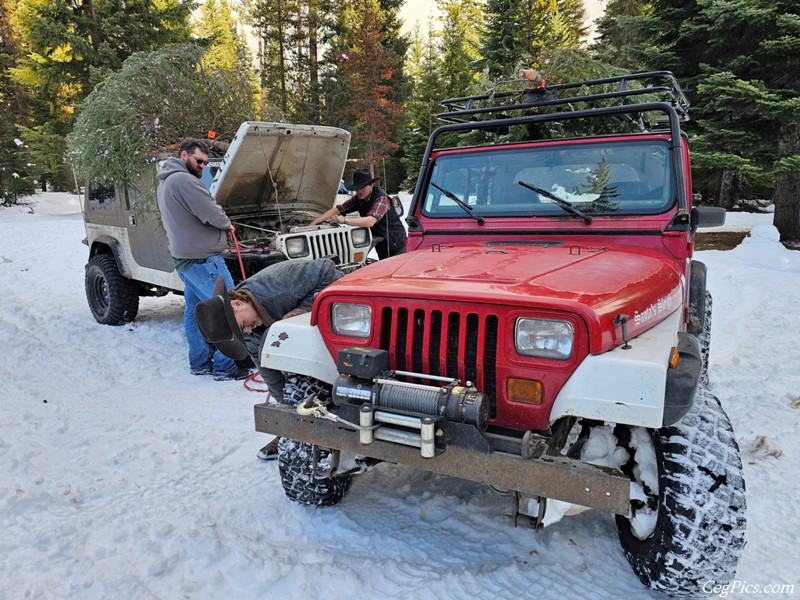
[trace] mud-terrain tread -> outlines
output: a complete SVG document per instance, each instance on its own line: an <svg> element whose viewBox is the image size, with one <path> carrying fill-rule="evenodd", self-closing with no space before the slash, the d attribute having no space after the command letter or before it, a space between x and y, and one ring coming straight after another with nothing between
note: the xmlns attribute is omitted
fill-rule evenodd
<svg viewBox="0 0 800 600"><path fill-rule="evenodd" d="M115 260L113 256L106 254L98 254L91 257L86 265L85 280L85 291L90 309L97 323L114 326L120 326L133 321L137 316L139 305L138 286L120 273ZM105 286L107 297L98 296L98 286Z"/></svg>
<svg viewBox="0 0 800 600"><path fill-rule="evenodd" d="M338 503L348 490L352 480L351 475L340 475L330 478L315 476L312 471L312 445L308 443L286 438L282 438L278 446L278 455L279 471L285 494L290 499L303 505L314 506L330 506ZM296 406L302 402L311 394L316 394L319 400L324 401L330 397L330 386L312 378L297 376L288 376L285 386L283 403ZM320 449L320 461L324 461L330 453L325 450Z"/></svg>
<svg viewBox="0 0 800 600"><path fill-rule="evenodd" d="M716 397L701 386L691 411L677 424L652 432L659 471L659 510L654 534L642 542L632 535L627 519L616 516L620 540L623 550L635 573L646 586L673 596L705 596L717 584L724 585L733 579L745 542L745 486L738 446L729 420Z"/></svg>
<svg viewBox="0 0 800 600"><path fill-rule="evenodd" d="M699 333L696 336L700 344L702 364L700 383L701 387L707 387L709 383L708 371L711 337L711 331L713 300L710 292L706 291L704 304L705 308L705 313L703 323L703 330Z"/></svg>

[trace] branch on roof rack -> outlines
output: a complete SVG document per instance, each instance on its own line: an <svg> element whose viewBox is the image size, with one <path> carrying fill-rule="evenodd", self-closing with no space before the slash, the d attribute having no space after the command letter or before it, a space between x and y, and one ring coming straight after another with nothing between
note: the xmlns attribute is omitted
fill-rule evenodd
<svg viewBox="0 0 800 600"><path fill-rule="evenodd" d="M453 123L462 123L480 120L481 116L491 115L495 118L508 118L507 110L520 111L524 114L536 114L554 109L560 112L567 112L584 109L573 105L599 106L601 102L607 105L638 105L652 102L654 96L660 101L666 101L672 105L682 122L688 121L689 102L672 73L668 71L653 71L585 81L530 88L518 91L500 92L449 99L441 103L448 111L437 116L440 120ZM537 71L531 69L526 72L526 81L544 83ZM584 89L585 93L577 93Z"/></svg>

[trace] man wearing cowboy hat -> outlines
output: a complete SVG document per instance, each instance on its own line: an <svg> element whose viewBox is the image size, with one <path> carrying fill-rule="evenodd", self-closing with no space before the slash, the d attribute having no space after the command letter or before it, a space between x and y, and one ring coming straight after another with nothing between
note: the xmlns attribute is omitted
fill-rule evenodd
<svg viewBox="0 0 800 600"><path fill-rule="evenodd" d="M406 249L407 234L385 191L374 184L379 181L380 177L373 178L369 170L365 168L353 172L352 184L346 187L355 193L352 197L341 204L330 209L309 224L316 225L324 221L341 224L345 223L355 226L370 227L374 239L380 240L375 247L380 259L404 253ZM359 216L347 217L350 212L357 212Z"/></svg>
<svg viewBox="0 0 800 600"><path fill-rule="evenodd" d="M218 278L211 298L198 303L195 310L197 325L204 339L215 347L223 354L235 360L243 360L249 355L256 365L260 365L261 350L269 328L275 321L295 316L310 311L316 293L343 276L329 258L308 261L284 261L268 266L239 284L233 290L228 290L222 277ZM279 402L283 400L285 379L280 371L259 366L259 371L270 392L270 396ZM271 460L277 456L277 437L258 452L258 457L264 460Z"/></svg>

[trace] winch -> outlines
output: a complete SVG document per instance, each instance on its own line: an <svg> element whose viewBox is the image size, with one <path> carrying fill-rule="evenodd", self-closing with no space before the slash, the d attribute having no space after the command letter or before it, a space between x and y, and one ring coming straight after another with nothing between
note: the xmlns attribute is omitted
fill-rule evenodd
<svg viewBox="0 0 800 600"><path fill-rule="evenodd" d="M333 384L332 397L337 407L354 409L358 407L361 444L368 444L377 439L418 447L424 457L434 457L437 428L446 423L457 423L471 426L482 432L486 430L489 410L489 398L468 382L464 386L456 379L425 374L389 370L389 354L386 350L350 346L340 351L338 358L338 369L341 375ZM415 383L397 380L398 376L403 378L441 382L440 386Z"/></svg>

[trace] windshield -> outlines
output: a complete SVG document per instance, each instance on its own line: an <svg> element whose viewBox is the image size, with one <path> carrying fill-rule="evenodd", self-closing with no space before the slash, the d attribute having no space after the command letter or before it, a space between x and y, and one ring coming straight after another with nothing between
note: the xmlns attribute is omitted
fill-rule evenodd
<svg viewBox="0 0 800 600"><path fill-rule="evenodd" d="M665 140L623 140L598 143L529 147L521 146L485 149L478 151L443 154L436 158L422 209L424 215L430 217L464 217L464 208L446 195L445 190L470 208L475 217L566 216L580 218L589 215L642 215L663 213L674 204L671 152Z"/></svg>

